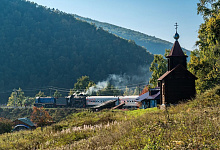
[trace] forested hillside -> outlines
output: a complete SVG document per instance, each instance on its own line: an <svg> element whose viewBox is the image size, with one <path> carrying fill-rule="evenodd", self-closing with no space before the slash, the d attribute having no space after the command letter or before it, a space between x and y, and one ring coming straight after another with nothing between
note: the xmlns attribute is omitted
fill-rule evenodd
<svg viewBox="0 0 220 150"><path fill-rule="evenodd" d="M173 43L157 38L153 36L150 36L146 34L136 31L128 29L114 25L107 23L105 23L90 19L91 18L85 18L77 15L73 15L77 18L84 21L94 24L98 27L102 27L105 30L118 36L128 40L132 40L136 42L135 43L141 46L144 46L150 53L155 54L159 54L163 55L165 51L165 49L171 49L173 44ZM183 49L189 57L190 55L190 51L183 48Z"/></svg>
<svg viewBox="0 0 220 150"><path fill-rule="evenodd" d="M59 87L72 88L76 79L84 75L90 76L90 79L96 82L107 78L109 74L126 74L131 75L138 74L138 67L146 67L153 61L153 55L147 52L143 47L137 46L134 42L126 40L109 33L103 29L77 19L72 15L61 12L57 10L45 8L34 3L22 0L1 0L0 11L0 53L1 57L0 62L0 93L20 87L23 89L47 86L55 86ZM0 103L5 101L1 95ZM9 96L10 92L5 94Z"/></svg>

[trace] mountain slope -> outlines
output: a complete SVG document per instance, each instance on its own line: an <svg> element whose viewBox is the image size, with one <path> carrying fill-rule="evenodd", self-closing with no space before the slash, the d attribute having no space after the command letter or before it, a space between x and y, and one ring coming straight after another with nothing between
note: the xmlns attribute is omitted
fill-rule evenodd
<svg viewBox="0 0 220 150"><path fill-rule="evenodd" d="M144 46L150 53L155 54L160 54L164 55L165 51L165 49L171 49L173 44L173 43L157 38L156 37L147 35L140 32L128 29L114 25L107 23L105 23L90 19L91 18L85 18L77 15L73 15L77 18L84 21L94 24L98 27L102 27L105 30L111 33L128 40L132 40L136 42L135 43L141 46ZM189 57L190 55L190 51L183 48L183 49Z"/></svg>
<svg viewBox="0 0 220 150"><path fill-rule="evenodd" d="M0 53L1 57L0 62L0 92L20 87L23 89L32 88L37 88L45 86L55 86L59 87L72 88L75 80L83 75L90 75L90 79L96 82L107 78L109 74L117 74L138 75L139 71L138 68L143 67L147 69L147 65L149 65L153 59L153 55L149 54L145 49L132 42L125 40L107 32L102 29L88 23L76 19L71 15L52 9L52 10L28 1L20 0L2 0L0 7ZM145 76L147 72L144 74L140 74Z"/></svg>

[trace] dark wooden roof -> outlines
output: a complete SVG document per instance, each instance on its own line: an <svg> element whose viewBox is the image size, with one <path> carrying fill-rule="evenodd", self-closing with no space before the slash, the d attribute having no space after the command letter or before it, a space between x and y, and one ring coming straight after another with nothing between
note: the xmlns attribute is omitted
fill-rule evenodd
<svg viewBox="0 0 220 150"><path fill-rule="evenodd" d="M188 57L188 56L184 54L182 50L178 41L175 41L175 42L172 48L170 53L167 57L167 58L175 56L176 57L184 57L182 56L187 57Z"/></svg>
<svg viewBox="0 0 220 150"><path fill-rule="evenodd" d="M35 127L35 126L31 120L27 118L19 118L14 121L15 123L17 120L22 122L31 127Z"/></svg>
<svg viewBox="0 0 220 150"><path fill-rule="evenodd" d="M189 76L190 77L197 79L197 77L193 75L193 74L180 64L178 65L174 68L172 70L168 71L165 73L158 79L159 81L162 80L168 76L173 72L177 70L181 70L180 69L186 72Z"/></svg>

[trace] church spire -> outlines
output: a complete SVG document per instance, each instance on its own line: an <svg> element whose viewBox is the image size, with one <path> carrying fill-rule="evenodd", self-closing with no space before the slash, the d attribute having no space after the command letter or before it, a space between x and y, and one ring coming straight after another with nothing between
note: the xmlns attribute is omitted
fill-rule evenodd
<svg viewBox="0 0 220 150"><path fill-rule="evenodd" d="M184 54L178 41L179 37L180 37L178 33L177 32L178 26L177 22L174 26L177 28L175 28L176 30L176 34L175 32L174 39L177 41L175 41L173 46L168 56L167 55L168 61L168 71L171 70L179 64L183 65L186 69L187 65L186 67L186 57L188 57L188 56Z"/></svg>
<svg viewBox="0 0 220 150"><path fill-rule="evenodd" d="M176 32L174 36L174 40L175 38L177 42L179 38L180 37L178 33L177 32L178 27L179 25L177 23L173 26L176 26L175 30L176 28Z"/></svg>

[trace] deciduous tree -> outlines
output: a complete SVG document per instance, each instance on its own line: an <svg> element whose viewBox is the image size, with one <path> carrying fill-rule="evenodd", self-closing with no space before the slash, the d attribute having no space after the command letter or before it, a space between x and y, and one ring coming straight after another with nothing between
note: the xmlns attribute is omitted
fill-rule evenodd
<svg viewBox="0 0 220 150"><path fill-rule="evenodd" d="M62 97L62 94L57 90L55 91L53 96L56 98Z"/></svg>
<svg viewBox="0 0 220 150"><path fill-rule="evenodd" d="M19 89L11 93L11 95L8 100L7 106L22 106L23 102L25 99L24 93L20 87Z"/></svg>
<svg viewBox="0 0 220 150"><path fill-rule="evenodd" d="M199 48L198 50L194 50L191 54L191 59L189 64L188 65L190 71L198 77L198 79L196 82L196 88L198 93L200 93L210 88L215 86L216 84L220 84L220 43L220 14L219 12L220 2L215 0L200 0L200 3L198 3L198 14L201 14L204 18L205 22L200 25L199 34L199 39L196 44L197 44Z"/></svg>
<svg viewBox="0 0 220 150"><path fill-rule="evenodd" d="M88 88L95 85L95 83L91 80L90 80L89 76L82 76L81 78L77 79L77 81L74 85L74 89L82 92L83 91L87 90Z"/></svg>
<svg viewBox="0 0 220 150"><path fill-rule="evenodd" d="M164 74L167 70L167 59L163 57L166 56L169 54L170 50L165 50L165 52L164 56L160 55L154 55L154 59L152 63L151 62L150 70L152 73L152 77L151 77L149 82L154 86L152 87L156 87L158 82L157 79Z"/></svg>
<svg viewBox="0 0 220 150"><path fill-rule="evenodd" d="M52 122L52 118L46 110L42 107L38 108L34 106L33 109L33 111L31 117L31 121L37 124L37 126L41 126L40 127L50 124Z"/></svg>
<svg viewBox="0 0 220 150"><path fill-rule="evenodd" d="M142 95L148 92L150 87L151 86L145 86L140 95Z"/></svg>

